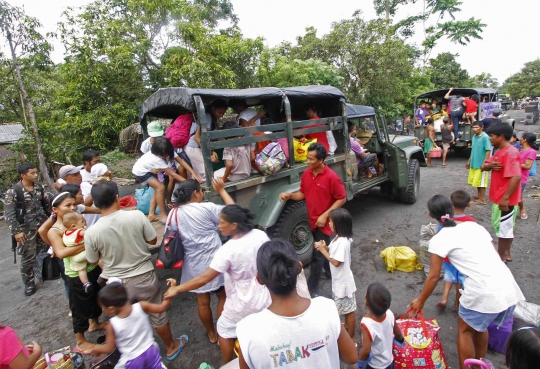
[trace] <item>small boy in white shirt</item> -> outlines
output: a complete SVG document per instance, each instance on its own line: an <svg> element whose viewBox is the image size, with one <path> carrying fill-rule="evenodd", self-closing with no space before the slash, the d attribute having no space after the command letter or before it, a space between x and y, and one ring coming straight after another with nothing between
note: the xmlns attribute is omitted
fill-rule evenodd
<svg viewBox="0 0 540 369"><path fill-rule="evenodd" d="M223 159L225 162L225 168L222 168L214 172L214 178L221 178L224 182L228 180L235 181L242 180L250 177L251 171L251 162L256 158L251 144L245 144L247 145L242 145L230 147L226 147L223 152ZM228 121L223 124L222 129L229 129L240 128L240 126L234 121Z"/></svg>
<svg viewBox="0 0 540 369"><path fill-rule="evenodd" d="M329 261L332 278L332 294L338 310L339 315L344 315L345 319L345 326L351 338L354 340L355 335L356 317L355 313L357 305L355 295L356 287L353 274L351 268L351 257L350 248L352 241L353 234L352 227L352 217L346 209L340 208L331 211L329 215L329 226L331 230L337 234L327 247L324 240L315 243L315 248Z"/></svg>
<svg viewBox="0 0 540 369"><path fill-rule="evenodd" d="M403 347L405 341L402 333L391 310L389 310L391 302L391 295L387 288L379 283L372 283L368 287L365 299L365 305L368 310L368 314L363 317L360 324L360 328L362 335L362 345L356 366L357 369L394 369L394 362L392 348L394 341L398 346Z"/></svg>

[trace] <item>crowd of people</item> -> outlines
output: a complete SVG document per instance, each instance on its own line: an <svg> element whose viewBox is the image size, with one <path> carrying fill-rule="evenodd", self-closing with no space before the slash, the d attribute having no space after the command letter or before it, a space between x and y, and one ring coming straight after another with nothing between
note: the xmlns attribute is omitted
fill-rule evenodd
<svg viewBox="0 0 540 369"><path fill-rule="evenodd" d="M352 217L343 206L346 202L345 186L337 174L325 164L327 149L321 142L312 143L307 150L307 168L302 175L299 192L279 194L279 201L305 201L314 244L313 258L307 279L293 247L286 240L269 238L265 232L255 228L252 212L234 203L225 188L222 176L212 179L213 189L221 196L224 206L205 202L201 175L194 164L198 159L185 149L192 166L176 152L157 126L148 128L152 132L149 150L135 164L133 171L141 183L154 187L156 195L155 202L165 223L180 233L185 252L181 280L170 279L164 295L152 261L149 245L157 244L157 234L148 217L137 211L121 211L118 189L108 170L99 164L99 152L85 152L83 168L67 165L60 169L60 193L52 198L37 181L37 168L30 163L19 167L21 182L5 194L6 219L22 256L21 271L26 295L34 294L35 286L32 266L37 254L51 246L53 255L61 262L76 342L73 351L86 355L108 353L116 347L122 353L117 368L164 368L153 334L153 328L164 344L166 361L174 361L190 341L186 334L173 335L166 310L177 294L191 292L196 295L199 318L211 344L219 344L223 365L232 361L236 350L240 368L273 368L287 364L295 368L340 368L340 361L361 368L385 369L394 367L392 345L405 346L405 339L390 308L393 297L387 287L379 283L369 284L364 300L368 314L360 320L361 347L356 346L357 289L351 267ZM471 198L466 191L456 191L450 199L438 194L427 202L429 214L441 226L428 247L432 255L429 275L422 292L409 306L415 312L421 310L437 285L443 268L445 277L444 294L437 307L445 309L452 284L459 284L462 293L456 301L458 312L458 352L461 369L465 359L486 357L489 323L501 325L524 297L506 264L512 260L510 252L516 213L532 159L528 152L535 144L527 134L520 139L523 155L511 144L512 128L504 124L493 124L484 135L482 121L473 121L476 138L471 158L469 182L478 189L477 204L485 202L487 172L492 171L489 198L493 205L493 225L498 237L498 252L493 248L490 233L465 213ZM40 344L23 345L10 327L0 325L0 367L31 367L41 355ZM540 329L532 328L513 333L508 344L507 363L511 369L532 368L538 363L540 348ZM165 206L165 186L157 177L163 172L179 182L174 187L172 210ZM332 300L322 297L318 286L323 270L332 280ZM85 339L85 331L106 330L106 344L98 345ZM240 125L255 124L262 116L240 108ZM207 122L210 130L224 107L216 103ZM217 297L217 325L210 304L213 294ZM185 170L183 177L170 164L174 161ZM106 322L99 322L102 312L111 318ZM374 162L363 152L362 161ZM492 156L490 144L498 148ZM312 118L317 113L310 107Z"/></svg>

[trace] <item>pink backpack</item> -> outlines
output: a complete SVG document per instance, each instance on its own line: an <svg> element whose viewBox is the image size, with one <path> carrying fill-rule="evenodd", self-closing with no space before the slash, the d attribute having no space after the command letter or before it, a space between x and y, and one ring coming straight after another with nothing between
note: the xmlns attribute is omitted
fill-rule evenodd
<svg viewBox="0 0 540 369"><path fill-rule="evenodd" d="M183 148L188 142L190 138L190 131L194 118L192 113L187 113L177 117L171 125L166 129L165 137L170 140L174 148Z"/></svg>

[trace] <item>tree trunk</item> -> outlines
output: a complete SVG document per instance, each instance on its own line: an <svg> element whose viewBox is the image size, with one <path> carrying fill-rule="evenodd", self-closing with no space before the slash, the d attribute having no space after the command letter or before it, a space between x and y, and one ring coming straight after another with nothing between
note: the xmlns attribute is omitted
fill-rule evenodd
<svg viewBox="0 0 540 369"><path fill-rule="evenodd" d="M7 33L7 37L9 44L13 62L21 94L27 106L28 112L34 135L38 159L38 164L43 180L51 191L55 191L53 184L48 172L44 157L36 119L32 103L29 98L25 89L18 62L11 35L8 31Z"/></svg>

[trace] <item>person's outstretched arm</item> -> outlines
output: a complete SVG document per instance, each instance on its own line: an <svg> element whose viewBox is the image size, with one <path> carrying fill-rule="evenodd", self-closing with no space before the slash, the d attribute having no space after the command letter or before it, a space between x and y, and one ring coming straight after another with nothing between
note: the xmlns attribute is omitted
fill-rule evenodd
<svg viewBox="0 0 540 369"><path fill-rule="evenodd" d="M305 194L300 191L296 191L298 192L290 193L284 192L279 195L280 202L281 201L285 201L290 200L297 201L301 201L305 199Z"/></svg>
<svg viewBox="0 0 540 369"><path fill-rule="evenodd" d="M139 301L140 304L143 310L147 313L161 313L166 311L169 307L172 301L172 299L168 298L164 298L160 304L157 304L146 301ZM167 279L167 285L170 287L176 287L177 283L175 279L171 278Z"/></svg>
<svg viewBox="0 0 540 369"><path fill-rule="evenodd" d="M106 340L104 344L95 345L92 351L92 356L97 356L103 354L107 354L113 352L116 347L115 340L115 336L114 331L110 322L106 322L105 326L106 336Z"/></svg>
<svg viewBox="0 0 540 369"><path fill-rule="evenodd" d="M414 299L408 306L414 311L412 312L415 313L422 309L426 301L436 287L439 280L443 262L443 258L437 255L432 253L430 261L430 271L425 283L423 290L418 298Z"/></svg>
<svg viewBox="0 0 540 369"><path fill-rule="evenodd" d="M212 186L215 191L220 195L223 200L225 205L230 205L235 204L234 200L232 198L229 194L225 189L224 187L224 183L222 179L213 179L212 182Z"/></svg>
<svg viewBox="0 0 540 369"><path fill-rule="evenodd" d="M355 364L358 359L357 349L354 342L345 328L343 324L341 326L341 331L337 341L340 360L347 364Z"/></svg>
<svg viewBox="0 0 540 369"><path fill-rule="evenodd" d="M220 273L211 268L207 268L203 273L195 277L189 281L178 286L172 286L165 292L164 299L170 299L181 293L182 293L197 289L203 286L211 281L220 275Z"/></svg>

